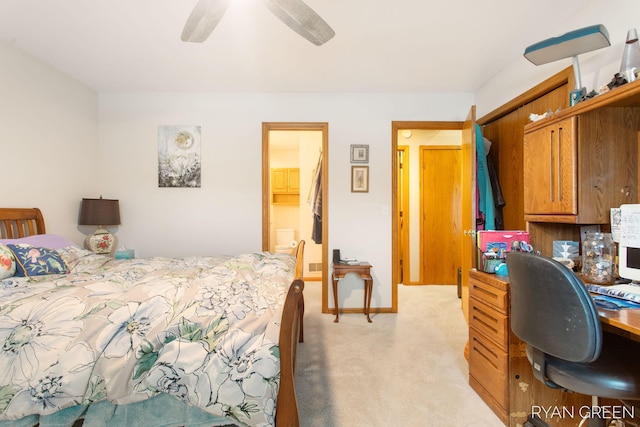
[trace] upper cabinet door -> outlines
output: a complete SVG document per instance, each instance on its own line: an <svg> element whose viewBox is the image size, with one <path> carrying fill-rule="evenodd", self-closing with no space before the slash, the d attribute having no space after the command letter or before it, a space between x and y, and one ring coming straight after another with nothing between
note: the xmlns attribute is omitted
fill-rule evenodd
<svg viewBox="0 0 640 427"><path fill-rule="evenodd" d="M576 117L570 117L525 134L523 155L524 159L524 214L557 215L578 215L577 192L577 146Z"/></svg>

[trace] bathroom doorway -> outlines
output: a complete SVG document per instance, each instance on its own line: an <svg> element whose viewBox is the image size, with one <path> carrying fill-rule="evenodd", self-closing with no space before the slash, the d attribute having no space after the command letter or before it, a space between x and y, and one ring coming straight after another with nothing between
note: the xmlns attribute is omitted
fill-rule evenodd
<svg viewBox="0 0 640 427"><path fill-rule="evenodd" d="M293 249L294 242L305 239L304 270L304 281L322 281L323 313L328 307L327 299L328 255L326 242L328 226L327 189L328 176L327 159L328 137L328 123L263 123L263 250L282 252L287 252ZM315 184L319 185L320 193L315 188Z"/></svg>

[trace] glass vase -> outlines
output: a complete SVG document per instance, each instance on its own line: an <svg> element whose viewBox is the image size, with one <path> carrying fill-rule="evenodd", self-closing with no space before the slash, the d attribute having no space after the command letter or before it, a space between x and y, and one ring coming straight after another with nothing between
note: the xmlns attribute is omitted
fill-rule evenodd
<svg viewBox="0 0 640 427"><path fill-rule="evenodd" d="M592 283L604 285L609 285L614 283L616 274L615 267L616 245L612 238L610 233L593 232L587 234L582 246L582 270L583 280L588 283Z"/></svg>

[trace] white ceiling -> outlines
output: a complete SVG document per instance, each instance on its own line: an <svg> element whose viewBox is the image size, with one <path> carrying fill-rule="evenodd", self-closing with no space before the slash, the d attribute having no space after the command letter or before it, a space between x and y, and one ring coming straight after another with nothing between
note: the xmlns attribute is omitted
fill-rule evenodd
<svg viewBox="0 0 640 427"><path fill-rule="evenodd" d="M309 5L332 26L337 35L323 46L315 46L292 31L275 17L260 0L233 0L219 25L204 44L180 42L181 28L197 0L0 0L0 38L30 53L99 92L127 91L312 92L473 92L513 61L521 60L525 46L575 28L562 28L562 23L592 0L305 0Z"/></svg>

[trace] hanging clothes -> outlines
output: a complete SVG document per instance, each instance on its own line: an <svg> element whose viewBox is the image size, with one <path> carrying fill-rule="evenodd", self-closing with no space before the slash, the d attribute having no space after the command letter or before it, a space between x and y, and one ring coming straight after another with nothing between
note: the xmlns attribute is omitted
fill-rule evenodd
<svg viewBox="0 0 640 427"><path fill-rule="evenodd" d="M495 230L495 206L487 162L487 158L485 144L480 125L476 124L476 159L477 211L477 230Z"/></svg>
<svg viewBox="0 0 640 427"><path fill-rule="evenodd" d="M322 189L322 153L320 153L316 170L312 183L309 201L311 207L313 222L311 239L317 244L322 244L322 196L323 198Z"/></svg>
<svg viewBox="0 0 640 427"><path fill-rule="evenodd" d="M499 181L498 174L491 156L487 154L487 164L493 195L495 211L494 218L495 216L495 230L504 230L504 223L502 211L503 207L506 205ZM489 141L485 138L486 141Z"/></svg>

